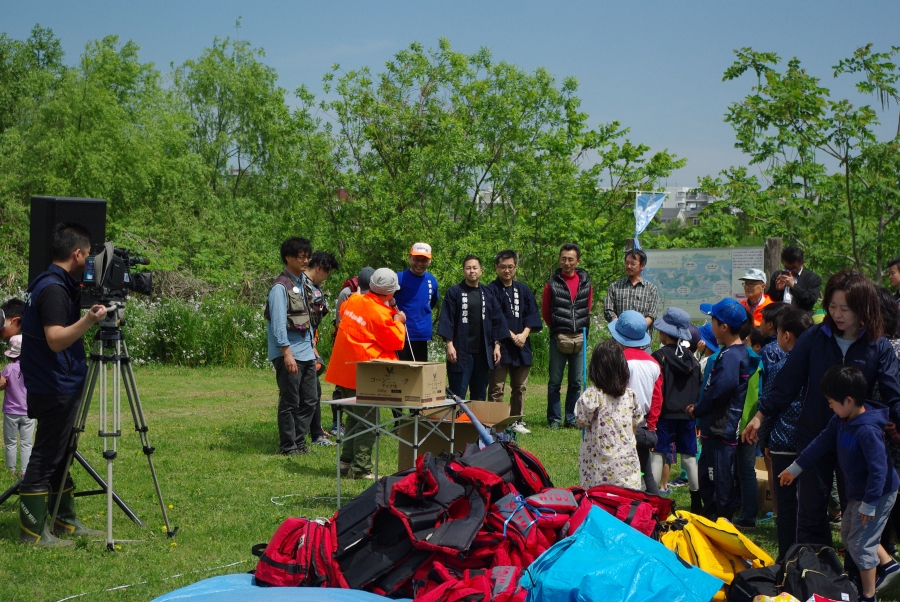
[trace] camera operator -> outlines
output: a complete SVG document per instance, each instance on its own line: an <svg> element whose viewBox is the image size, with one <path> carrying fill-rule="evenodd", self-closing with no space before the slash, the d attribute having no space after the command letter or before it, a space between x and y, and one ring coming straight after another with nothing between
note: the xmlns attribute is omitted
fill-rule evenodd
<svg viewBox="0 0 900 602"><path fill-rule="evenodd" d="M773 274L766 293L773 302L783 302L805 311L811 312L820 295L822 285L820 276L807 269L803 269L805 261L803 251L795 246L789 246L784 249L781 255L783 270L777 271Z"/></svg>
<svg viewBox="0 0 900 602"><path fill-rule="evenodd" d="M106 317L107 309L101 305L95 305L82 317L79 308L79 284L90 249L90 234L83 226L73 223L62 223L56 226L51 242L53 263L29 285L22 322L23 343L21 357L21 368L27 391L28 416L38 421L31 459L20 487L20 543L47 546L66 546L74 543L58 539L53 535L102 535L102 532L85 528L76 517L71 477L67 479L62 491L56 491L66 469L65 458L72 429L78 413L87 370L85 351L82 337L89 328ZM49 513L55 505L57 495L61 497L55 525L46 525Z"/></svg>

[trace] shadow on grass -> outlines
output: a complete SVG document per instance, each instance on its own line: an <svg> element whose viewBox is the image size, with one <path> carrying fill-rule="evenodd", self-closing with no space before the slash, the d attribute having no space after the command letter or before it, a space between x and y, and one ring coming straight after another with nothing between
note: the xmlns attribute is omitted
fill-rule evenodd
<svg viewBox="0 0 900 602"><path fill-rule="evenodd" d="M227 426L223 429L219 438L210 445L209 449L241 453L254 453L274 455L278 453L278 431L275 425L267 423L253 423L249 424L236 424Z"/></svg>

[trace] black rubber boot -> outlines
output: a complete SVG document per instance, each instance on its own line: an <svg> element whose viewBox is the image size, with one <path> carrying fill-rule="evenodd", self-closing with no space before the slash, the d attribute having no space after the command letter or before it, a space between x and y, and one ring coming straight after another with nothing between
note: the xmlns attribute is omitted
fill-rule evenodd
<svg viewBox="0 0 900 602"><path fill-rule="evenodd" d="M47 527L49 492L47 487L34 491L20 491L19 501L20 543L30 545L35 545L49 547L62 547L74 545L72 541L61 540L52 535Z"/></svg>
<svg viewBox="0 0 900 602"><path fill-rule="evenodd" d="M702 503L699 491L690 491L691 503L690 508L690 512L694 514L701 514L702 510Z"/></svg>
<svg viewBox="0 0 900 602"><path fill-rule="evenodd" d="M106 532L87 528L79 521L75 509L75 502L73 494L74 486L70 483L62 492L57 515L53 527L53 533L58 536L70 535L77 536L103 536ZM57 494L50 494L51 502L49 506L49 512L52 513Z"/></svg>

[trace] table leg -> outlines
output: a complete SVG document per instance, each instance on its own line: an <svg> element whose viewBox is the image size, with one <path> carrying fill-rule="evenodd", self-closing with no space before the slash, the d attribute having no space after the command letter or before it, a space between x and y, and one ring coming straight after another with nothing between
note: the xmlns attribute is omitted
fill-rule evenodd
<svg viewBox="0 0 900 602"><path fill-rule="evenodd" d="M341 505L341 477L340 462L343 439L340 425L343 424L343 411L339 405L337 415L338 423L336 447L337 459L337 473L336 482L337 506L339 509Z"/></svg>
<svg viewBox="0 0 900 602"><path fill-rule="evenodd" d="M380 409L376 408L374 410L374 419L373 421L376 426L375 431L374 469L374 474L376 482L379 478L379 461L380 439L381 429L379 425L380 423Z"/></svg>
<svg viewBox="0 0 900 602"><path fill-rule="evenodd" d="M417 464L418 451L419 443L419 420L422 414L418 411L410 412L413 417L413 426L414 430L413 441L413 466L415 467Z"/></svg>
<svg viewBox="0 0 900 602"><path fill-rule="evenodd" d="M449 446L450 448L450 455L452 456L454 452L455 430L455 420L456 412L454 407L450 412L451 418L451 426Z"/></svg>

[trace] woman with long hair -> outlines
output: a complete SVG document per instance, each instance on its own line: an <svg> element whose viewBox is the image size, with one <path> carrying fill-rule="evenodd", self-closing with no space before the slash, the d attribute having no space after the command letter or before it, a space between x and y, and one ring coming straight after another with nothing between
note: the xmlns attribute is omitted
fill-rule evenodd
<svg viewBox="0 0 900 602"><path fill-rule="evenodd" d="M834 365L844 364L860 369L866 378L869 399L877 386L883 404L889 407L891 420L896 424L900 418L900 372L897 358L891 345L885 337L878 293L874 284L867 276L854 270L843 270L833 275L826 285L823 302L826 313L823 323L809 329L801 335L775 380L768 395L760 399L758 412L743 431L744 441L755 442L761 421L764 417L786 410L805 386L805 391L795 433L797 452L802 452L825 427L833 414L819 388L819 383L827 370ZM832 545L832 535L827 513L827 506L836 464L836 455L828 454L811 469L803 472L797 480L798 511L797 518L797 542Z"/></svg>

